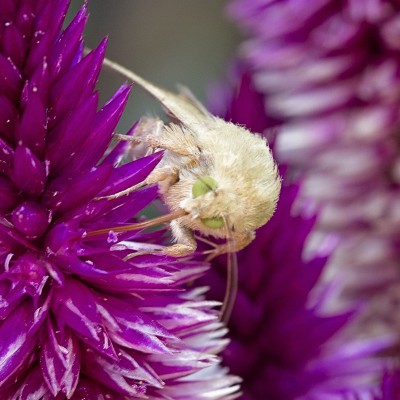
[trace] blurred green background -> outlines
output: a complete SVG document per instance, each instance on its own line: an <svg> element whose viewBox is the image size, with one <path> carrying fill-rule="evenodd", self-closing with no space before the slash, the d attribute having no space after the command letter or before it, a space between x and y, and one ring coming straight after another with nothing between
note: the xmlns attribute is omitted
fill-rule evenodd
<svg viewBox="0 0 400 400"><path fill-rule="evenodd" d="M88 6L90 15L85 34L85 42L88 47L95 47L105 35L109 35L107 57L123 65L162 87L175 90L176 82L188 86L199 99L204 102L211 84L223 78L227 67L235 52L239 39L239 34L225 15L225 1L216 0L90 0ZM133 89L129 103L119 127L120 132L129 128L136 119L144 114L159 115L160 111L156 103L140 90ZM102 72L99 88L102 102L109 98L124 80L112 73ZM83 0L73 0L67 20L70 20L82 4Z"/></svg>

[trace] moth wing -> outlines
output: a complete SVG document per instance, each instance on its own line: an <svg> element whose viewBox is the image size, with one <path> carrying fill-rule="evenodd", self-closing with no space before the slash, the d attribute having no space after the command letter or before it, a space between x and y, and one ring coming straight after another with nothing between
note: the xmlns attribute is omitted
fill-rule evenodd
<svg viewBox="0 0 400 400"><path fill-rule="evenodd" d="M167 115L170 117L173 122L177 122L191 128L195 125L203 122L213 117L200 102L191 92L188 88L181 86L179 88L179 93L176 94L151 84L152 87L141 85L143 88L160 102ZM140 81L136 81L139 85Z"/></svg>
<svg viewBox="0 0 400 400"><path fill-rule="evenodd" d="M179 91L179 95L185 99L190 103L192 104L195 109L205 117L210 117L211 115L210 113L206 108L187 86L183 86L185 85L178 84L177 86Z"/></svg>
<svg viewBox="0 0 400 400"><path fill-rule="evenodd" d="M128 79L130 81L137 84L161 103L166 112L173 120L178 121L182 124L190 128L191 128L196 124L204 122L208 119L212 119L213 117L197 99L192 95L188 89L181 89L181 94L175 94L159 87L146 80L132 71L106 58L103 60L103 65Z"/></svg>

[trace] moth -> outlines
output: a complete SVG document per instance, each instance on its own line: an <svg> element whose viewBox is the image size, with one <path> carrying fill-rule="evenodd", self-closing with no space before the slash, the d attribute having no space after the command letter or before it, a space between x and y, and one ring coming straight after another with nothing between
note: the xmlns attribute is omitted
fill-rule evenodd
<svg viewBox="0 0 400 400"><path fill-rule="evenodd" d="M227 297L231 298L237 284L236 259L235 253L248 245L255 238L255 230L267 223L273 214L278 200L281 184L276 165L266 140L259 135L251 133L243 127L233 124L213 115L185 88L176 94L156 86L118 64L106 59L103 64L138 85L160 102L170 119L166 125L159 120L154 120L153 126L143 139L149 148L165 150L160 163L144 181L124 191L107 197L112 198L124 195L147 185L158 184L160 195L171 213L142 223L88 233L92 235L111 231L118 232L150 226L164 222L169 222L173 238L175 243L164 248L161 253L176 257L186 256L196 251L195 232L207 237L226 239L225 243L214 246L210 256L228 253L228 287L225 302L225 315L230 313ZM131 139L120 135L119 139Z"/></svg>

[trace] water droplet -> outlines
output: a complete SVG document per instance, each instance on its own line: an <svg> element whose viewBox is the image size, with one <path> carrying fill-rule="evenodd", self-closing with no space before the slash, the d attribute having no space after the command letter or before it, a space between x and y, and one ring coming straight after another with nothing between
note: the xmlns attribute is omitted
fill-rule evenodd
<svg viewBox="0 0 400 400"><path fill-rule="evenodd" d="M111 231L108 233L107 242L111 244L112 243L116 243L118 240L118 235L113 231Z"/></svg>

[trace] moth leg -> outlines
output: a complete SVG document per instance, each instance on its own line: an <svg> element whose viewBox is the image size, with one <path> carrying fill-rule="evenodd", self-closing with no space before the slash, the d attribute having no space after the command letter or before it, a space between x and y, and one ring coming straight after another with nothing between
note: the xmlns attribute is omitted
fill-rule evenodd
<svg viewBox="0 0 400 400"><path fill-rule="evenodd" d="M209 254L206 261L209 261L215 257L227 253L232 253L237 252L244 248L248 245L253 241L255 237L255 233L252 231L244 233L240 233L233 231L231 235L228 239L227 237L227 242L219 245L215 245L214 249L204 252L205 254Z"/></svg>
<svg viewBox="0 0 400 400"><path fill-rule="evenodd" d="M178 170L168 167L164 167L153 170L145 180L139 183L124 190L111 195L96 197L95 200L100 200L105 199L109 200L121 197L129 194L148 185L156 183L162 183L168 187L177 181L179 174Z"/></svg>
<svg viewBox="0 0 400 400"><path fill-rule="evenodd" d="M178 169L167 166L165 167L157 168L152 171L148 176L145 181L147 185L163 182L163 181L170 186L176 182L178 181L179 174L179 170Z"/></svg>
<svg viewBox="0 0 400 400"><path fill-rule="evenodd" d="M173 236L177 243L174 244L165 248L161 251L163 254L175 257L181 257L189 255L193 253L197 249L197 244L194 238L194 235L192 230L182 225L179 220L171 221L170 225Z"/></svg>
<svg viewBox="0 0 400 400"><path fill-rule="evenodd" d="M196 142L192 132L179 125L169 124L163 128L161 135L150 134L146 138L146 142L149 147L164 149L181 156L187 157L188 161L184 163L186 167L193 167L199 163L200 153L200 149L194 144Z"/></svg>
<svg viewBox="0 0 400 400"><path fill-rule="evenodd" d="M100 196L96 197L94 200L98 201L103 199L110 200L118 198L131 193L146 186L147 185L146 181L142 181L137 184L126 189L122 191L116 193L112 195Z"/></svg>
<svg viewBox="0 0 400 400"><path fill-rule="evenodd" d="M135 143L146 143L146 136L156 137L160 136L164 125L163 121L157 118L145 118L139 122L139 124L135 127L133 136L121 134L114 133L113 138L122 141L127 141Z"/></svg>
<svg viewBox="0 0 400 400"><path fill-rule="evenodd" d="M122 134L120 134L114 133L113 138L119 141L126 141L134 143L140 143L144 140L140 138L139 137Z"/></svg>
<svg viewBox="0 0 400 400"><path fill-rule="evenodd" d="M159 136L163 129L164 124L160 119L154 118L143 118L134 129L134 135L127 135L114 133L113 138L119 141L123 141L130 142L125 152L125 157L130 161L132 161L142 157L147 156L154 153L155 149L149 146L146 142L146 138L148 135Z"/></svg>
<svg viewBox="0 0 400 400"><path fill-rule="evenodd" d="M137 256L147 254L161 254L170 256L175 257L183 257L192 254L196 250L197 244L194 238L194 234L190 229L183 226L177 220L173 220L170 224L171 229L174 237L177 243L166 247L160 250L148 250L140 251L131 254L125 257L123 261L126 261Z"/></svg>

